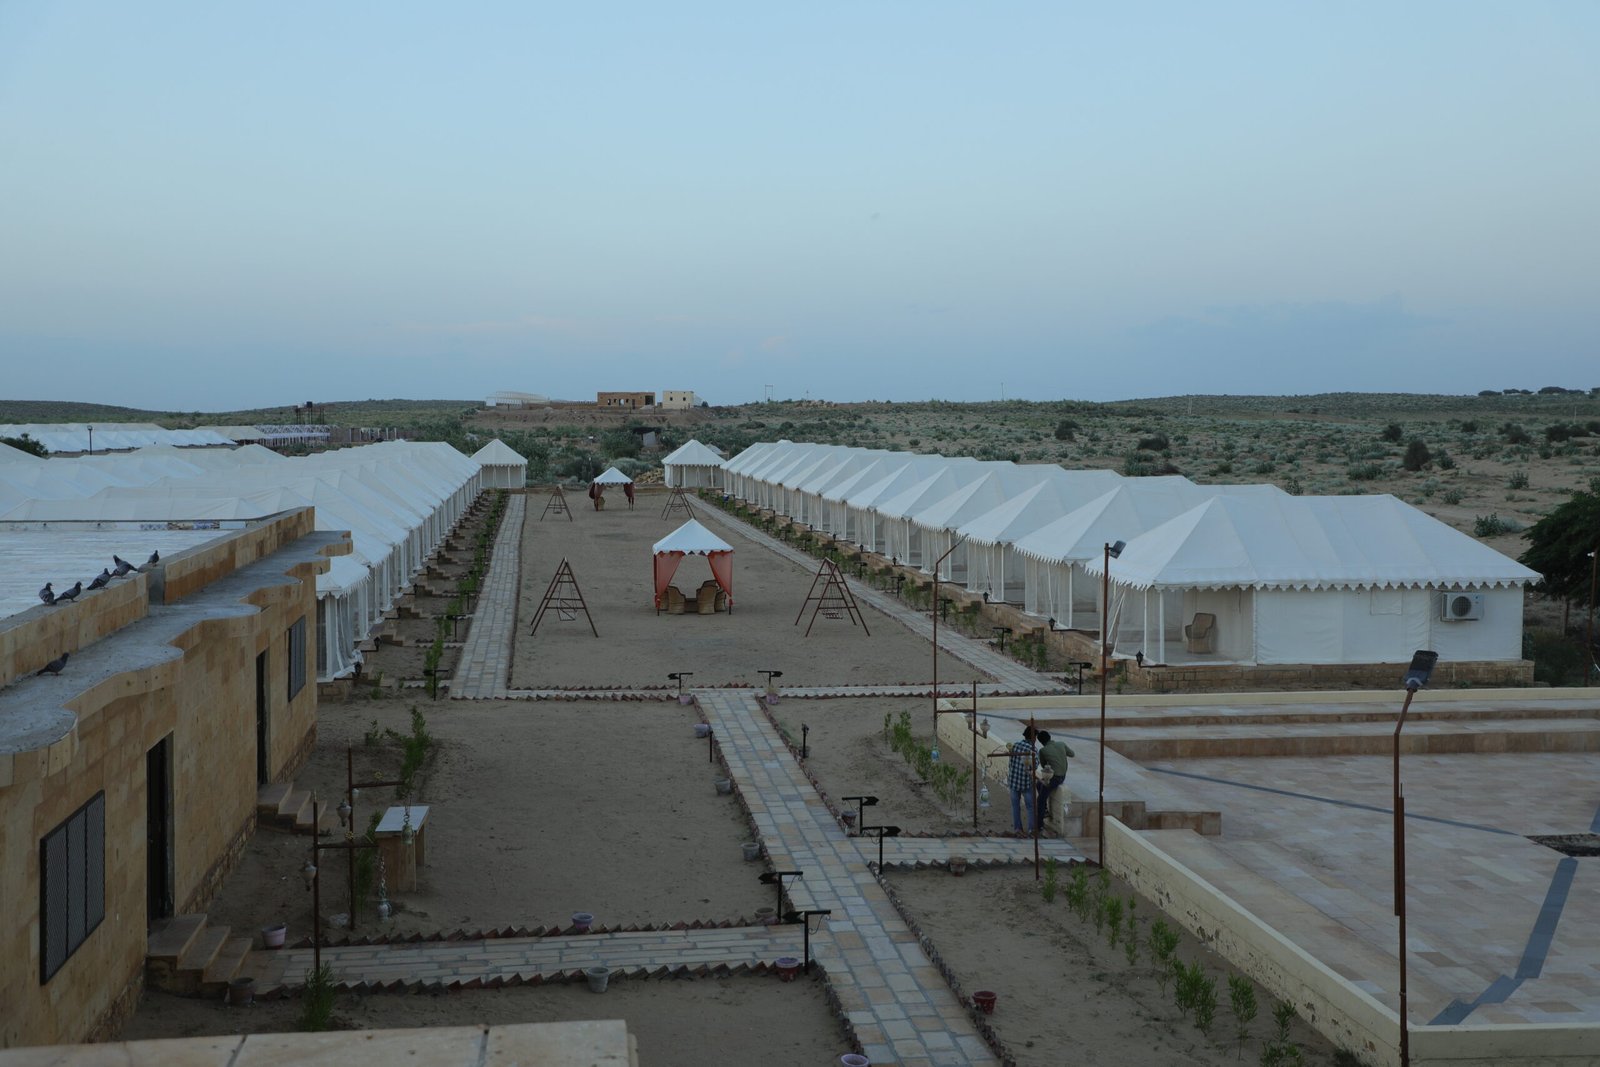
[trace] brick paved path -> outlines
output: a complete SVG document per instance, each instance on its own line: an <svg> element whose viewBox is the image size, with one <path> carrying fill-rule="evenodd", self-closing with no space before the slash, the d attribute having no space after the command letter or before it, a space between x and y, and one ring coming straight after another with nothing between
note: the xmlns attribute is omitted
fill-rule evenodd
<svg viewBox="0 0 1600 1067"><path fill-rule="evenodd" d="M453 698L490 698L504 695L509 677L520 588L520 547L526 510L526 495L508 493L506 509L493 546L489 569L479 593L475 610L454 675L449 684L449 695Z"/></svg>

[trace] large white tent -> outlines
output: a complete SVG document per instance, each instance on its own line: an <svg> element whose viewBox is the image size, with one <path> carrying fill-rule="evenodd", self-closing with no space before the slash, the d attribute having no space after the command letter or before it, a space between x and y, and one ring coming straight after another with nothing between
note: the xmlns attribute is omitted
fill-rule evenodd
<svg viewBox="0 0 1600 1067"><path fill-rule="evenodd" d="M165 444L189 447L202 446L230 446L234 441L208 429L169 430L151 423L47 423L43 424L0 424L0 437L29 437L43 445L50 453L80 453L130 450L154 444Z"/></svg>
<svg viewBox="0 0 1600 1067"><path fill-rule="evenodd" d="M1515 561L1390 496L1293 497L1286 494L1221 494L1131 540L1111 566L1113 641L1122 656L1138 651L1158 662L1214 662L1266 664L1404 662L1415 648L1429 648L1454 661L1520 659L1523 586L1539 576ZM1102 575L1104 558L1092 556L1082 564L1087 575ZM1193 636L1200 615L1206 616L1203 639ZM1451 609L1457 597L1465 598L1466 608Z"/></svg>
<svg viewBox="0 0 1600 1067"><path fill-rule="evenodd" d="M1173 663L1387 663L1425 646L1462 660L1520 660L1523 587L1538 575L1411 506L1389 497L1293 497L1272 485L1198 485L1182 477L1126 478L1109 471L1066 471L1053 467L781 441L756 444L723 464L726 490L734 497L924 571L959 539L942 575L1062 628L1096 631L1101 624L1101 564L1106 543L1128 542L1110 570L1117 654Z"/></svg>
<svg viewBox="0 0 1600 1067"><path fill-rule="evenodd" d="M722 470L723 456L694 438L667 455L662 461L664 484L670 488L721 488L723 483Z"/></svg>
<svg viewBox="0 0 1600 1067"><path fill-rule="evenodd" d="M524 488L527 480L527 459L497 438L480 448L471 458L482 465L483 488Z"/></svg>
<svg viewBox="0 0 1600 1067"><path fill-rule="evenodd" d="M180 449L156 445L128 453L44 460L0 456L0 531L67 522L111 530L208 521L226 529L297 507L314 506L318 530L349 530L353 554L334 559L329 572L318 577L318 677L325 680L351 673L360 659L359 647L471 503L481 488L481 466L446 444L395 441L287 458L255 445L236 449Z"/></svg>

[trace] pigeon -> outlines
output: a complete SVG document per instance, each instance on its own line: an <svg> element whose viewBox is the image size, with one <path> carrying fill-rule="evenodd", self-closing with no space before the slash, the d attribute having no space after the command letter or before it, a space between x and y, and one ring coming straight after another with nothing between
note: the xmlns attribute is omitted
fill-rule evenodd
<svg viewBox="0 0 1600 1067"><path fill-rule="evenodd" d="M140 573L146 572L155 566L160 561L159 551L153 551L151 555L145 564L139 566L137 569Z"/></svg>
<svg viewBox="0 0 1600 1067"><path fill-rule="evenodd" d="M54 602L58 604L75 600L82 591L83 585L80 580L71 588L57 595Z"/></svg>
<svg viewBox="0 0 1600 1067"><path fill-rule="evenodd" d="M136 569L134 565L114 554L113 559L114 564L113 577L120 578L125 576Z"/></svg>
<svg viewBox="0 0 1600 1067"><path fill-rule="evenodd" d="M110 570L103 568L102 572L92 580L88 588L91 591L100 589L108 585L112 577Z"/></svg>
<svg viewBox="0 0 1600 1067"><path fill-rule="evenodd" d="M47 605L55 604L56 598L52 590L52 583L48 582L39 591L38 595L40 600Z"/></svg>
<svg viewBox="0 0 1600 1067"><path fill-rule="evenodd" d="M67 662L70 653L65 651L62 655L46 664L43 668L36 672L36 675L42 675L46 674L59 675Z"/></svg>

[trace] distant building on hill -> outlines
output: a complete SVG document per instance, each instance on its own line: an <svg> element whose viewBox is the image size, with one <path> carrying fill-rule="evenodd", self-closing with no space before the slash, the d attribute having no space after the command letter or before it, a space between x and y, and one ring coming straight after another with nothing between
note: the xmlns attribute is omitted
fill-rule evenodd
<svg viewBox="0 0 1600 1067"><path fill-rule="evenodd" d="M550 404L550 398L544 395L506 390L501 390L492 394L487 398L485 407L518 407L522 408L541 407Z"/></svg>
<svg viewBox="0 0 1600 1067"><path fill-rule="evenodd" d="M685 410L695 408L699 403L699 399L693 390L664 390L662 394L661 407L666 410Z"/></svg>
<svg viewBox="0 0 1600 1067"><path fill-rule="evenodd" d="M644 391L642 392L597 392L597 406L601 408L619 408L633 410L653 407L657 404L655 391Z"/></svg>

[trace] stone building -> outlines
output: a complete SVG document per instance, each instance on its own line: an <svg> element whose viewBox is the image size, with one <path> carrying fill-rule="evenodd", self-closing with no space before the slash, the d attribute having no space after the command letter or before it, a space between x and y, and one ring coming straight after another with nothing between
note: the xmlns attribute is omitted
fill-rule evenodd
<svg viewBox="0 0 1600 1067"><path fill-rule="evenodd" d="M315 672L316 576L351 546L346 533L315 531L313 509L301 507L231 530L189 530L191 541L150 567L66 604L30 608L0 617L0 858L0 1047L74 1042L106 1036L132 1011L142 987L150 928L168 915L204 910L255 829L257 785L293 775L315 739L317 704ZM51 523L48 530L8 533L3 570L32 569L93 574L110 535L135 559L145 559L138 525L108 532L105 524ZM45 670L65 652L70 658L55 674Z"/></svg>

